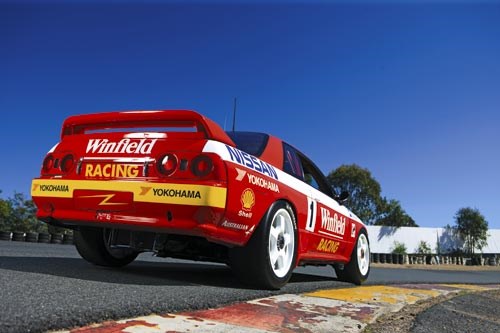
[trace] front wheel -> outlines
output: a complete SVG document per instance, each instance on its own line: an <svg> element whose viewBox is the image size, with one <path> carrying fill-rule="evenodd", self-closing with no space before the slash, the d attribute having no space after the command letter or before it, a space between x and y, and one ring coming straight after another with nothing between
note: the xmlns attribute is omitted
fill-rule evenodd
<svg viewBox="0 0 500 333"><path fill-rule="evenodd" d="M96 265L110 267L122 267L132 262L138 256L138 252L128 248L121 248L113 249L108 244L108 240L111 231L109 229L88 227L81 227L80 229L75 231L74 238L75 245L78 252L82 258L91 263Z"/></svg>
<svg viewBox="0 0 500 333"><path fill-rule="evenodd" d="M270 208L250 240L245 247L232 248L229 253L230 257L230 265L237 276L242 280L250 284L269 289L279 289L285 285L289 280L294 269L297 255L297 234L296 219L293 211L291 207L288 203L282 201L278 201Z"/></svg>
<svg viewBox="0 0 500 333"><path fill-rule="evenodd" d="M349 282L360 286L368 277L370 269L370 251L368 238L365 230L361 230L358 236L356 244L351 254L350 262L346 264L342 267L338 265L334 266L337 277L340 281Z"/></svg>

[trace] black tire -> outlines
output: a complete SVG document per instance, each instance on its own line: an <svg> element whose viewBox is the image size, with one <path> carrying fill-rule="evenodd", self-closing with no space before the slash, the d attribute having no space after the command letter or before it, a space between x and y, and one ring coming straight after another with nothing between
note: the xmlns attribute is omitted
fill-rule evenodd
<svg viewBox="0 0 500 333"><path fill-rule="evenodd" d="M87 261L98 266L113 267L122 267L132 262L137 257L139 253L130 249L109 249L106 242L106 237L110 231L102 228L83 227L74 231L74 240L76 248L81 257Z"/></svg>
<svg viewBox="0 0 500 333"><path fill-rule="evenodd" d="M254 286L267 289L279 289L285 285L290 279L296 264L297 254L297 225L295 215L290 205L283 201L277 201L270 207L246 246L232 248L229 252L230 265L233 271L240 280Z"/></svg>
<svg viewBox="0 0 500 333"><path fill-rule="evenodd" d="M23 232L14 231L12 234L12 241L19 241L24 242L25 240L25 233Z"/></svg>
<svg viewBox="0 0 500 333"><path fill-rule="evenodd" d="M73 234L64 234L63 237L63 244L67 245L71 245L74 244Z"/></svg>
<svg viewBox="0 0 500 333"><path fill-rule="evenodd" d="M34 232L28 232L27 234L26 232L25 241L28 242L35 242L35 244L38 240L38 233Z"/></svg>
<svg viewBox="0 0 500 333"><path fill-rule="evenodd" d="M48 233L40 233L38 237L38 242L41 243L50 243L50 234Z"/></svg>
<svg viewBox="0 0 500 333"><path fill-rule="evenodd" d="M63 234L52 234L51 237L50 243L55 244L62 244L63 238Z"/></svg>
<svg viewBox="0 0 500 333"><path fill-rule="evenodd" d="M359 234L354 248L351 254L351 260L343 266L339 265L334 266L338 280L355 284L360 286L367 279L370 271L370 256L369 243L366 231L362 229Z"/></svg>
<svg viewBox="0 0 500 333"><path fill-rule="evenodd" d="M11 232L9 231L10 232L4 231L0 231L0 240L10 241L11 239Z"/></svg>

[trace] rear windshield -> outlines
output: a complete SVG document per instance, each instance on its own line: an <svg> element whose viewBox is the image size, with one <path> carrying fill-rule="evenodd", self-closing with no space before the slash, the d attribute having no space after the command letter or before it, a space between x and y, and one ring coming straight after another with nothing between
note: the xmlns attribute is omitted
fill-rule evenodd
<svg viewBox="0 0 500 333"><path fill-rule="evenodd" d="M238 149L255 156L258 157L261 155L265 148L269 138L267 134L251 132L226 132L235 143Z"/></svg>

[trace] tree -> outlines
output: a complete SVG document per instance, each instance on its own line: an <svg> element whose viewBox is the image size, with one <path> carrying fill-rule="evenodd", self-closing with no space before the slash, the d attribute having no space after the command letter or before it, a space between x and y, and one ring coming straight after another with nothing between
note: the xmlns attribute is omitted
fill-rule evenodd
<svg viewBox="0 0 500 333"><path fill-rule="evenodd" d="M483 247L487 245L487 239L488 223L478 209L474 209L467 207L458 210L455 216L456 227L455 227L460 237L464 242L465 253L473 255L477 248L480 252Z"/></svg>
<svg viewBox="0 0 500 333"><path fill-rule="evenodd" d="M327 177L330 182L335 188L337 192L345 191L349 192L350 196L346 204L363 222L369 225L373 224L377 225L401 227L402 226L418 226L412 218L406 213L397 200L390 200L381 197L381 186L372 176L370 171L355 164L350 165L343 165L331 172Z"/></svg>
<svg viewBox="0 0 500 333"><path fill-rule="evenodd" d="M8 227L9 217L11 214L11 206L9 201L0 198L0 231L7 231Z"/></svg>
<svg viewBox="0 0 500 333"><path fill-rule="evenodd" d="M381 203L381 186L372 176L369 170L361 167L355 164L350 165L343 165L331 172L327 177L330 182L334 186L338 193L342 191L347 191L350 195L346 205L363 221L367 224L374 224L378 217L379 207Z"/></svg>
<svg viewBox="0 0 500 333"><path fill-rule="evenodd" d="M26 199L24 195L16 192L13 197L8 199L9 204L11 208L10 213L7 219L8 228L12 231L30 232L31 231L42 231L45 226L36 217L36 208L32 200Z"/></svg>
<svg viewBox="0 0 500 333"><path fill-rule="evenodd" d="M404 226L413 227L418 227L414 220L407 214L401 206L399 201L393 199L389 200L383 198L379 207L379 212L375 225L388 226L400 227Z"/></svg>

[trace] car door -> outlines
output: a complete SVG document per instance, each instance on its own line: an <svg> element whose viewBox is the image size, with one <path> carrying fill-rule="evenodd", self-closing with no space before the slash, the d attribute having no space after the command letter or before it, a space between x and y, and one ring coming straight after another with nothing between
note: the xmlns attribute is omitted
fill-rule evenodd
<svg viewBox="0 0 500 333"><path fill-rule="evenodd" d="M304 182L308 184L310 188L308 196L308 217L305 229L314 233L312 250L319 254L323 254L329 256L347 258L350 254L351 245L347 244L352 240L350 238L352 221L349 215L349 210L345 207L335 200L335 195L332 188L326 178L313 162L299 152L296 152L300 159L304 176Z"/></svg>

